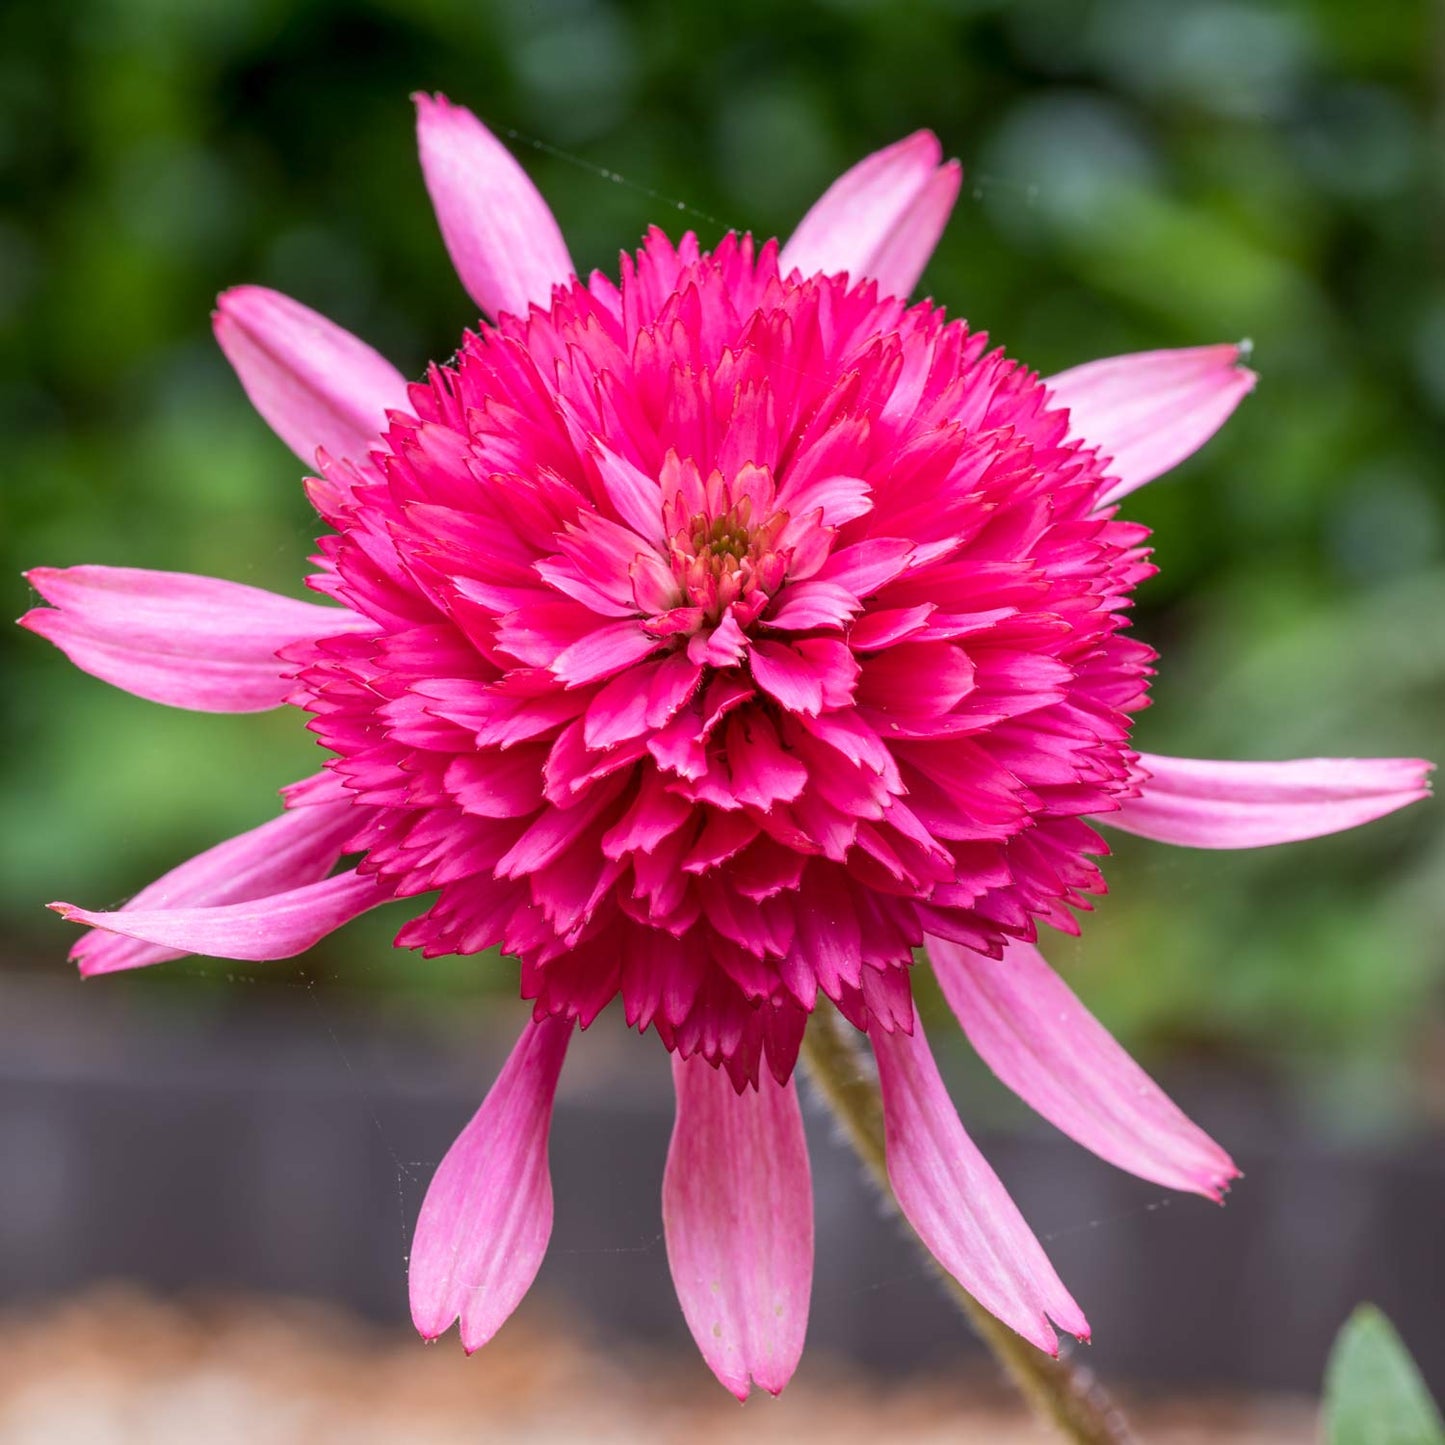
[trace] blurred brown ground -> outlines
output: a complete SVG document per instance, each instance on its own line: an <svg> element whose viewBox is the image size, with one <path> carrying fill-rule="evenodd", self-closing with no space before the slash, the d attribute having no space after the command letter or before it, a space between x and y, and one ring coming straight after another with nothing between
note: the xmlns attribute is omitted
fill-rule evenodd
<svg viewBox="0 0 1445 1445"><path fill-rule="evenodd" d="M0 1318L0 1445L254 1445L363 1445L399 1441L411 1445L538 1445L579 1441L622 1442L877 1445L881 1442L976 1442L980 1445L1041 1445L1051 1437L1032 1425L985 1374L884 1385L810 1354L791 1389L777 1402L762 1395L740 1408L707 1377L700 1364L602 1349L579 1336L564 1320L533 1308L469 1361L451 1340L431 1348L372 1329L335 1310L298 1302L238 1299L177 1306L116 1286ZM1152 1445L1301 1445L1314 1439L1314 1408L1304 1400L1135 1402L1129 1413L1142 1442Z"/></svg>

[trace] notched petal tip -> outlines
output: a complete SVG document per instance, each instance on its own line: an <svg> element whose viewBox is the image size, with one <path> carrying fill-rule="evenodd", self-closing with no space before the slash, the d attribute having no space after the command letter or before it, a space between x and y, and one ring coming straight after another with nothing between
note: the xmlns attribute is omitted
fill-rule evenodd
<svg viewBox="0 0 1445 1445"><path fill-rule="evenodd" d="M210 316L213 334L235 366L227 338L238 337L245 332L263 332L275 325L274 314L285 308L307 310L283 293L255 283L243 283L225 289L218 293Z"/></svg>
<svg viewBox="0 0 1445 1445"><path fill-rule="evenodd" d="M16 619L16 624L38 635L49 637L45 629L56 619L56 614L63 601L56 593L62 592L66 575L76 569L37 566L21 572L21 577L41 598L46 605L33 607Z"/></svg>
<svg viewBox="0 0 1445 1445"><path fill-rule="evenodd" d="M213 320L224 318L238 319L238 313L242 312L248 305L261 304L270 296L279 295L269 288L252 283L241 283L221 290L217 295L215 308L212 313Z"/></svg>
<svg viewBox="0 0 1445 1445"><path fill-rule="evenodd" d="M1060 1314L1057 1307L1050 1309L1051 1322L1060 1330L1068 1334L1081 1343L1088 1344L1092 1342L1092 1327L1075 1302L1070 1301L1073 1305L1073 1312Z"/></svg>
<svg viewBox="0 0 1445 1445"><path fill-rule="evenodd" d="M415 107L419 136L422 126L433 124L444 124L449 117L458 113L469 116L471 113L463 106L455 104L442 91L430 92L418 90L411 93L409 97Z"/></svg>
<svg viewBox="0 0 1445 1445"><path fill-rule="evenodd" d="M908 154L935 166L941 162L943 154L942 145L936 133L928 128L920 128L877 154L883 156Z"/></svg>
<svg viewBox="0 0 1445 1445"><path fill-rule="evenodd" d="M1229 371L1237 391L1237 400L1241 400L1255 390L1260 380L1260 374L1246 363L1254 343L1246 341L1233 346L1234 358L1229 367Z"/></svg>
<svg viewBox="0 0 1445 1445"><path fill-rule="evenodd" d="M1248 1176L1233 1161L1226 1156L1229 1172L1221 1175L1218 1181L1213 1201L1222 1207L1226 1204L1235 1184Z"/></svg>
<svg viewBox="0 0 1445 1445"><path fill-rule="evenodd" d="M103 960L97 960L92 957L96 932L88 931L69 948L65 960L73 966L81 979L88 979L102 976L110 970L104 967ZM87 920L76 906L61 902L53 902L45 905L48 910L57 914L64 922L89 928Z"/></svg>
<svg viewBox="0 0 1445 1445"><path fill-rule="evenodd" d="M1208 1182L1207 1186L1199 1191L1203 1196L1222 1206L1226 1200L1236 1182L1244 1179L1245 1175L1228 1155L1223 1154L1223 1166Z"/></svg>
<svg viewBox="0 0 1445 1445"><path fill-rule="evenodd" d="M87 948L87 942L95 936L88 932L75 942L67 952L67 962L75 966L79 975L83 978L97 976L102 970L97 968L89 959L91 950ZM84 920L76 917L76 908L72 905L62 902L52 902L45 905L46 909L55 913L65 922L84 925Z"/></svg>

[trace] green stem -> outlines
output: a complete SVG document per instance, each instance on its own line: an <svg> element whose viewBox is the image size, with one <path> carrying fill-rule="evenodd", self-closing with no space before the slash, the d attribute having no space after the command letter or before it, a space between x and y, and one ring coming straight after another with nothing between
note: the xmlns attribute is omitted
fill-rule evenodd
<svg viewBox="0 0 1445 1445"><path fill-rule="evenodd" d="M1046 1356L996 1319L940 1268L939 1276L975 1330L1040 1417L1078 1445L1129 1445L1134 1440L1122 1416L1092 1375L1066 1361ZM883 1108L875 1074L855 1029L831 1009L818 1009L810 1019L802 1051L812 1081L844 1127L852 1145L880 1189L893 1201L886 1163Z"/></svg>

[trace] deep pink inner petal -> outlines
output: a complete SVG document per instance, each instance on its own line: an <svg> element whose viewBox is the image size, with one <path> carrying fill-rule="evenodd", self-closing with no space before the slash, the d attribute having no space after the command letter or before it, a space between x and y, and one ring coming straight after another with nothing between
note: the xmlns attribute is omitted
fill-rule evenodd
<svg viewBox="0 0 1445 1445"><path fill-rule="evenodd" d="M599 280L557 290L552 305L469 334L457 359L410 393L415 417L395 413L368 473L335 473L324 590L373 624L371 633L288 650L300 703L363 813L364 870L401 895L439 894L401 937L428 955L500 947L521 957L523 990L543 1011L587 1021L618 992L630 1022L655 1028L669 1048L726 1066L736 1086L791 1071L801 1022L822 991L860 1023L898 1011L897 989L925 929L994 952L1046 921L1064 926L1100 887L1097 839L1078 817L1112 811L1133 791L1128 716L1143 704L1149 653L1120 633L1129 591L1147 573L1141 528L1092 515L1104 474L1037 381L928 304L908 310L867 282L781 275L775 248L728 236L712 255L652 233L615 288ZM887 163L905 206L930 187L937 157L920 140Z"/></svg>

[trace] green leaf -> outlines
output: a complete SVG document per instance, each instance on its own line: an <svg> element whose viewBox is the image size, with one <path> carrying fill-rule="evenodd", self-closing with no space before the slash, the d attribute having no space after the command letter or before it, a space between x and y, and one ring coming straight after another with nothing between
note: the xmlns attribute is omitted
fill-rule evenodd
<svg viewBox="0 0 1445 1445"><path fill-rule="evenodd" d="M1361 1305L1348 1320L1336 1340L1326 1373L1324 1417L1326 1445L1445 1445L1445 1426L1411 1357L1386 1317L1372 1305Z"/></svg>

